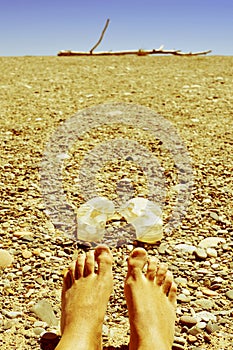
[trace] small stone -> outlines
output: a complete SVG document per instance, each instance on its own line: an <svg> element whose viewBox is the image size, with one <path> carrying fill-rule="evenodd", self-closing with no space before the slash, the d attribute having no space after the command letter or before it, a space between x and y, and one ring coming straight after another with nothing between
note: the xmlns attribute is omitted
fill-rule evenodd
<svg viewBox="0 0 233 350"><path fill-rule="evenodd" d="M40 248L37 248L33 249L32 253L33 251L33 255L39 256L41 252L41 249Z"/></svg>
<svg viewBox="0 0 233 350"><path fill-rule="evenodd" d="M5 323L4 321L3 330L7 330L12 328L14 325L14 321L10 320L7 320Z"/></svg>
<svg viewBox="0 0 233 350"><path fill-rule="evenodd" d="M184 345L186 342L186 341L183 337L177 336L174 337L174 342L178 344Z"/></svg>
<svg viewBox="0 0 233 350"><path fill-rule="evenodd" d="M9 266L13 263L14 258L13 257L8 251L1 249L0 250L0 268L5 268Z"/></svg>
<svg viewBox="0 0 233 350"><path fill-rule="evenodd" d="M197 324L197 319L195 317L189 316L182 316L179 321L179 323L186 326L191 327Z"/></svg>
<svg viewBox="0 0 233 350"><path fill-rule="evenodd" d="M175 283L178 285L182 286L186 286L188 282L186 278L181 277L177 277L176 279L175 277Z"/></svg>
<svg viewBox="0 0 233 350"><path fill-rule="evenodd" d="M220 220L219 219L219 217L215 212L211 212L210 215L210 217L216 221Z"/></svg>
<svg viewBox="0 0 233 350"><path fill-rule="evenodd" d="M205 329L207 324L206 322L201 321L197 323L196 326L200 329Z"/></svg>
<svg viewBox="0 0 233 350"><path fill-rule="evenodd" d="M195 336L201 333L203 331L195 325L195 326L192 327L188 332L188 334Z"/></svg>
<svg viewBox="0 0 233 350"><path fill-rule="evenodd" d="M25 273L26 273L30 271L31 270L31 266L27 265L25 265L24 267L23 265L22 272Z"/></svg>
<svg viewBox="0 0 233 350"><path fill-rule="evenodd" d="M205 342L207 343L211 343L211 338L208 334L204 334L204 338L203 336Z"/></svg>
<svg viewBox="0 0 233 350"><path fill-rule="evenodd" d="M205 249L201 248L197 248L194 253L196 257L202 260L202 259L206 259L207 257L207 253Z"/></svg>
<svg viewBox="0 0 233 350"><path fill-rule="evenodd" d="M201 299L197 299L195 302L197 305L204 309L212 309L214 307L215 303L211 300L203 298L199 298Z"/></svg>
<svg viewBox="0 0 233 350"><path fill-rule="evenodd" d="M159 255L160 254L165 254L168 247L167 248L167 244L163 243L162 242L158 248Z"/></svg>
<svg viewBox="0 0 233 350"><path fill-rule="evenodd" d="M35 327L33 330L33 332L36 334L34 335L40 336L44 331L45 333L45 329L41 327Z"/></svg>
<svg viewBox="0 0 233 350"><path fill-rule="evenodd" d="M184 346L185 345L181 344L174 342L172 346L172 350L184 350Z"/></svg>
<svg viewBox="0 0 233 350"><path fill-rule="evenodd" d="M18 238L21 238L27 236L32 236L33 234L32 232L28 231L15 231L13 235Z"/></svg>
<svg viewBox="0 0 233 350"><path fill-rule="evenodd" d="M207 248L206 253L207 251L207 255L208 257L212 257L216 258L218 254L216 250L217 249L212 248L208 247L210 248Z"/></svg>
<svg viewBox="0 0 233 350"><path fill-rule="evenodd" d="M233 289L226 292L226 297L231 300L233 300Z"/></svg>
<svg viewBox="0 0 233 350"><path fill-rule="evenodd" d="M50 326L57 326L58 322L51 305L50 304L47 300L40 300L39 302L35 304L32 308L32 310L42 321L47 323Z"/></svg>
<svg viewBox="0 0 233 350"><path fill-rule="evenodd" d="M189 334L187 339L190 344L192 344L196 342L197 340L196 336L194 335Z"/></svg>
<svg viewBox="0 0 233 350"><path fill-rule="evenodd" d="M192 245L186 244L178 244L174 247L175 249L175 250L187 253L193 253L196 249L196 247Z"/></svg>
<svg viewBox="0 0 233 350"><path fill-rule="evenodd" d="M219 243L226 243L226 240L224 238L218 237L208 237L204 239L199 243L199 247L204 248L206 248L217 247Z"/></svg>
<svg viewBox="0 0 233 350"><path fill-rule="evenodd" d="M18 316L22 316L22 312L10 311L2 310L2 314L11 319L14 319L18 317Z"/></svg>
<svg viewBox="0 0 233 350"><path fill-rule="evenodd" d="M213 323L210 321L209 321L206 327L206 330L208 334L214 333L215 332L219 330L219 327L217 323Z"/></svg>
<svg viewBox="0 0 233 350"><path fill-rule="evenodd" d="M181 295L180 293L177 297L177 300L181 302L190 302L191 301L191 297L185 295L181 293Z"/></svg>
<svg viewBox="0 0 233 350"><path fill-rule="evenodd" d="M23 250L22 253L23 258L28 259L32 257L32 253L28 250Z"/></svg>
<svg viewBox="0 0 233 350"><path fill-rule="evenodd" d="M211 296L216 296L219 294L217 292L204 287L204 288L201 289L201 291L204 295Z"/></svg>
<svg viewBox="0 0 233 350"><path fill-rule="evenodd" d="M207 311L203 311L196 313L196 317L198 321L202 321L202 320L206 322L209 322L211 320L215 322L216 322L216 316L211 313Z"/></svg>

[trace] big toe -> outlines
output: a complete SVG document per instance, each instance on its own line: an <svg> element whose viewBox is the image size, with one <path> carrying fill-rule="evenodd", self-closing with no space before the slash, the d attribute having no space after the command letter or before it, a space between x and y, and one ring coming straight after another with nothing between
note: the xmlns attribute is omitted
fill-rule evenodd
<svg viewBox="0 0 233 350"><path fill-rule="evenodd" d="M104 275L112 272L112 266L113 258L110 250L107 246L103 245L100 245L96 247L95 252L95 259L98 265L98 272L96 272L100 275Z"/></svg>
<svg viewBox="0 0 233 350"><path fill-rule="evenodd" d="M144 267L147 262L147 252L142 248L135 248L131 253L128 259L128 273L130 274L138 270L142 271Z"/></svg>

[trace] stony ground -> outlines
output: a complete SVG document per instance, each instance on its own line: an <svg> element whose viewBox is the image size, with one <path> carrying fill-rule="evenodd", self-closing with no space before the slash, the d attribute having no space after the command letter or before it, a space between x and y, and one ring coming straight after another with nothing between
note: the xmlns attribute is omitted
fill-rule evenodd
<svg viewBox="0 0 233 350"><path fill-rule="evenodd" d="M172 123L186 146L192 161L194 180L190 204L182 223L155 245L144 245L150 254L159 256L160 260L168 262L178 284L177 328L174 349L213 349L220 350L232 348L233 282L232 242L233 230L233 190L232 181L233 159L233 116L232 112L233 100L233 57L130 57L114 58L20 57L16 58L0 58L1 173L0 232L1 236L0 249L9 252L14 259L13 264L0 270L0 341L1 349L40 349L39 340L44 331L58 333L58 321L60 314L60 291L63 271L79 251L89 249L88 245L77 243L51 223L42 198L40 183L40 166L46 143L54 131L78 111L104 103L127 103L148 107ZM170 153L149 135L147 130L136 132L124 130L119 126L113 130L101 128L93 130L89 131L70 151L69 158L64 157L65 165L63 183L70 204L75 208L83 203L83 197L75 181L82 159L92 147L117 135L132 138L152 152L163 166L167 193L164 208L164 223L168 222L171 205L174 201L174 189L177 184L176 168ZM129 252L137 243L128 235L116 241L112 248L115 259L114 269L115 287L109 306L103 330L104 345L106 349L127 349L129 330L126 306L123 297L123 283L126 270L126 259ZM146 182L141 170L133 162L135 152L131 151L128 160L109 162L97 175L99 182L99 193L111 199L116 195L114 184L118 178L133 176L136 195L146 195ZM125 222L116 216L108 225L108 242L115 227L124 229ZM0 251L0 261L2 265L4 252Z"/></svg>

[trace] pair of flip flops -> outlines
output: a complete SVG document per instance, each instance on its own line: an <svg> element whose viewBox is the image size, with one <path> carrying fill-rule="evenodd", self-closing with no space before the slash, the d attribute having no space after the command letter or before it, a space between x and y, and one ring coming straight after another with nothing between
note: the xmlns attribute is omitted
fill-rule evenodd
<svg viewBox="0 0 233 350"><path fill-rule="evenodd" d="M163 234L162 227L162 211L160 207L147 199L140 197L132 198L119 208L118 213L125 218L127 222L133 226L135 230L137 239L140 241L151 243L155 243L161 239ZM78 238L85 241L99 241L104 237L106 222L111 219L111 218L115 212L115 207L113 202L104 197L95 197L80 206L77 211L78 233Z"/></svg>

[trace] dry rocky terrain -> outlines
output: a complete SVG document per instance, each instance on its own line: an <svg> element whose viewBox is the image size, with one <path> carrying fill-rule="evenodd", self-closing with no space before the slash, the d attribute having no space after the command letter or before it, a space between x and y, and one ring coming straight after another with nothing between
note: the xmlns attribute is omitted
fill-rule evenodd
<svg viewBox="0 0 233 350"><path fill-rule="evenodd" d="M70 262L78 253L95 245L74 240L72 235L65 235L60 226L50 219L49 211L43 198L40 179L41 175L41 163L47 143L55 131L64 125L68 119L88 108L108 103L126 104L132 106L132 112L146 106L173 125L189 156L193 177L193 185L190 190L190 202L182 222L171 231L165 231L161 241L153 245L140 243L134 240L134 235L123 219L116 215L107 223L107 242L111 247L115 260L114 267L115 287L109 305L103 329L103 341L105 349L127 349L129 330L126 305L123 296L123 284L126 271L128 253L138 244L145 246L149 255L155 255L168 264L178 285L178 300L176 334L173 350L217 350L232 349L233 337L233 262L232 258L233 234L233 57L210 56L204 57L133 57L0 57L0 130L1 134L0 183L1 198L0 209L0 349L40 349L40 340L47 331L59 334L60 296L63 272ZM123 125L92 127L91 122L88 131L74 143L67 153L61 153L64 164L62 181L67 200L73 208L77 208L86 201L77 181L84 157L94 148L100 145L109 144L114 137L131 139L155 157L163 169L165 195L163 217L166 228L175 200L178 186L186 184L179 182L178 172L172 151L163 146L163 142L151 136L146 117L141 113L140 126L145 121L144 130L134 123L130 128ZM122 178L132 179L136 196L148 196L146 175L135 162L136 149L129 148L127 159L104 161L104 156L99 158L100 168L96 176L99 195L116 200L115 184ZM6 250L14 260L10 266L4 267L4 255ZM42 347L49 349L54 348L50 344ZM89 112L95 120L94 109Z"/></svg>

